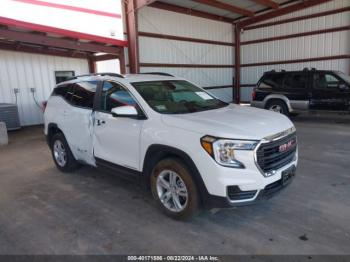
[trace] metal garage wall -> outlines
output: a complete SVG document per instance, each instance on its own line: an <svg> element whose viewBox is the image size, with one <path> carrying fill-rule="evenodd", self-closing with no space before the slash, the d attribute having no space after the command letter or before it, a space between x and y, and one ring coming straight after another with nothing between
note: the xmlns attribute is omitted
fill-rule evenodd
<svg viewBox="0 0 350 262"><path fill-rule="evenodd" d="M18 95L18 103L21 125L31 125L40 124L43 122L42 111L35 103L30 88L36 88L35 96L39 103L48 99L55 84L55 71L75 71L75 75L89 73L87 60L82 59L70 58L33 54L0 50L0 103L15 103L14 89L19 87L20 91Z"/></svg>
<svg viewBox="0 0 350 262"><path fill-rule="evenodd" d="M300 59L350 54L350 30L314 35L254 44L242 45L242 64L262 62ZM259 39L294 34L350 25L350 12L344 12L336 14L304 20L283 24L249 30L243 32L241 38L243 42ZM333 60L314 62L266 66L242 67L242 73L241 80L243 85L255 84L265 71L274 69L279 70L283 69L288 70L299 70L305 67L313 67L319 69L327 69L338 70L349 73L349 59ZM302 16L340 8L350 6L350 0L336 0L330 2L277 18L263 23L282 20L289 18ZM241 96L241 101L249 101L252 87L242 87Z"/></svg>
<svg viewBox="0 0 350 262"><path fill-rule="evenodd" d="M164 39L139 36L140 63L179 64L192 64L231 65L234 63L233 50L233 46L228 46ZM210 20L171 12L149 7L145 7L139 11L138 22L138 30L141 32L146 32L194 38L232 43L233 39L233 30L232 25L225 23ZM233 68L205 68L147 67L141 67L141 72L157 71L166 72L189 79L190 81L194 82L203 87L222 86L232 85L233 79ZM223 89L214 89L208 90L225 100L232 100L232 91L227 92L227 88Z"/></svg>

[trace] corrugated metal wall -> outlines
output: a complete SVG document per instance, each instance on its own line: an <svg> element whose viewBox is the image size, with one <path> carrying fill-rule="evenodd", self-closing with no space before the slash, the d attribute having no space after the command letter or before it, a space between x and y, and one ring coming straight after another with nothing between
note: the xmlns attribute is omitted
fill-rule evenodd
<svg viewBox="0 0 350 262"><path fill-rule="evenodd" d="M43 123L42 112L34 101L30 88L36 88L35 97L39 103L48 99L55 84L55 71L75 71L75 75L88 73L88 64L86 60L82 59L60 57L52 56L0 50L0 103L15 103L14 89L19 87L18 102L19 112L21 125L32 125Z"/></svg>
<svg viewBox="0 0 350 262"><path fill-rule="evenodd" d="M346 55L350 53L350 30L330 33L299 37L289 39L243 45L241 50L242 64L301 59L327 56ZM225 46L188 42L139 36L140 63L179 64L219 64L223 65L234 64L234 48L230 46ZM233 43L233 27L229 24L148 7L144 7L139 13L139 32L146 32L218 41ZM326 16L244 31L241 36L241 42L326 29L350 25L350 11ZM274 69L299 70L305 67L314 67L320 69L327 69L338 70L349 73L349 59L312 62L259 66L243 66L241 76L241 101L250 101L250 96L252 89L251 85L255 84L265 71ZM233 75L233 68L207 68L141 67L141 72L152 71L161 71L185 77L203 87L232 85ZM350 0L335 0L330 2L263 22L263 23L297 17L350 6ZM210 91L226 101L232 100L232 88L212 89Z"/></svg>
<svg viewBox="0 0 350 262"><path fill-rule="evenodd" d="M233 52L233 47L227 46L189 42L165 39L153 38L140 36L139 41L140 63L192 64L220 64L231 65L234 63ZM147 32L210 40L232 43L233 39L233 30L230 24L210 20L148 7L139 10L138 23L138 28L140 32ZM141 67L141 72L157 71L166 72L179 76L184 77L197 84L203 87L232 85L233 81L233 68L180 68L164 67L160 68L150 67ZM232 100L232 91L227 92L227 88L223 89L208 90L227 101Z"/></svg>
<svg viewBox="0 0 350 262"><path fill-rule="evenodd" d="M350 54L350 31L343 31L307 36L275 41L245 45L242 45L242 64L250 63L299 59ZM246 41L313 31L350 25L350 12L345 12L336 14L294 22L249 30L243 32L241 36L242 41ZM242 67L241 83L247 85L256 83L263 73L272 69L279 70L283 69L288 70L299 70L305 67L313 67L319 69L326 69L339 70L349 74L350 69L349 64L349 59L333 60L325 61L290 64L275 65L269 66ZM340 8L350 6L350 0L336 0L330 2L267 21L262 23L282 20ZM241 94L241 100L245 101L249 101L252 87L242 87Z"/></svg>

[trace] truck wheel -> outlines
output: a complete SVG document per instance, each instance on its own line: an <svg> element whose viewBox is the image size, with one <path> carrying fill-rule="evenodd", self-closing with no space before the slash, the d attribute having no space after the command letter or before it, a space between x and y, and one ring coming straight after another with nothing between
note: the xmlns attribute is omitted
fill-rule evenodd
<svg viewBox="0 0 350 262"><path fill-rule="evenodd" d="M268 109L268 110L283 114L287 116L289 116L289 111L287 106L284 101L280 100L273 100L267 103L266 109Z"/></svg>
<svg viewBox="0 0 350 262"><path fill-rule="evenodd" d="M80 166L80 165L76 160L73 155L63 134L61 133L57 133L52 137L51 142L51 150L53 159L58 169L63 172L71 172L77 170Z"/></svg>
<svg viewBox="0 0 350 262"><path fill-rule="evenodd" d="M182 162L182 161L176 158L168 158L157 163L152 172L151 177L151 188L153 196L160 208L165 214L174 219L183 220L190 218L198 211L199 201L198 193L196 185L189 172L187 167Z"/></svg>

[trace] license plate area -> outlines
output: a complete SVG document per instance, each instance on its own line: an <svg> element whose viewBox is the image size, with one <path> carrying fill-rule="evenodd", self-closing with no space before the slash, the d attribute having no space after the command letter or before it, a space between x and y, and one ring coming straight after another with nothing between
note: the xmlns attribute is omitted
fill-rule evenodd
<svg viewBox="0 0 350 262"><path fill-rule="evenodd" d="M281 181L283 186L287 185L291 182L294 177L296 173L296 168L294 165L292 166L287 169L283 171L282 172Z"/></svg>

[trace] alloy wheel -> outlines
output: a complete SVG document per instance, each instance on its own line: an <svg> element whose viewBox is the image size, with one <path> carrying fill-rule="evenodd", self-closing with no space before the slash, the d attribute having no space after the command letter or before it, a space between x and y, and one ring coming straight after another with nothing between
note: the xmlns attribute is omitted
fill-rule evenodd
<svg viewBox="0 0 350 262"><path fill-rule="evenodd" d="M54 156L56 161L59 166L63 167L66 165L67 161L67 155L66 150L63 144L60 140L56 140L54 143L53 148Z"/></svg>
<svg viewBox="0 0 350 262"><path fill-rule="evenodd" d="M271 105L269 109L271 111L279 113L282 113L282 107L279 105Z"/></svg>
<svg viewBox="0 0 350 262"><path fill-rule="evenodd" d="M157 193L160 200L164 207L173 212L180 212L185 209L188 202L188 191L184 182L181 178L176 172L169 170L164 170L158 175L156 185L157 183Z"/></svg>

